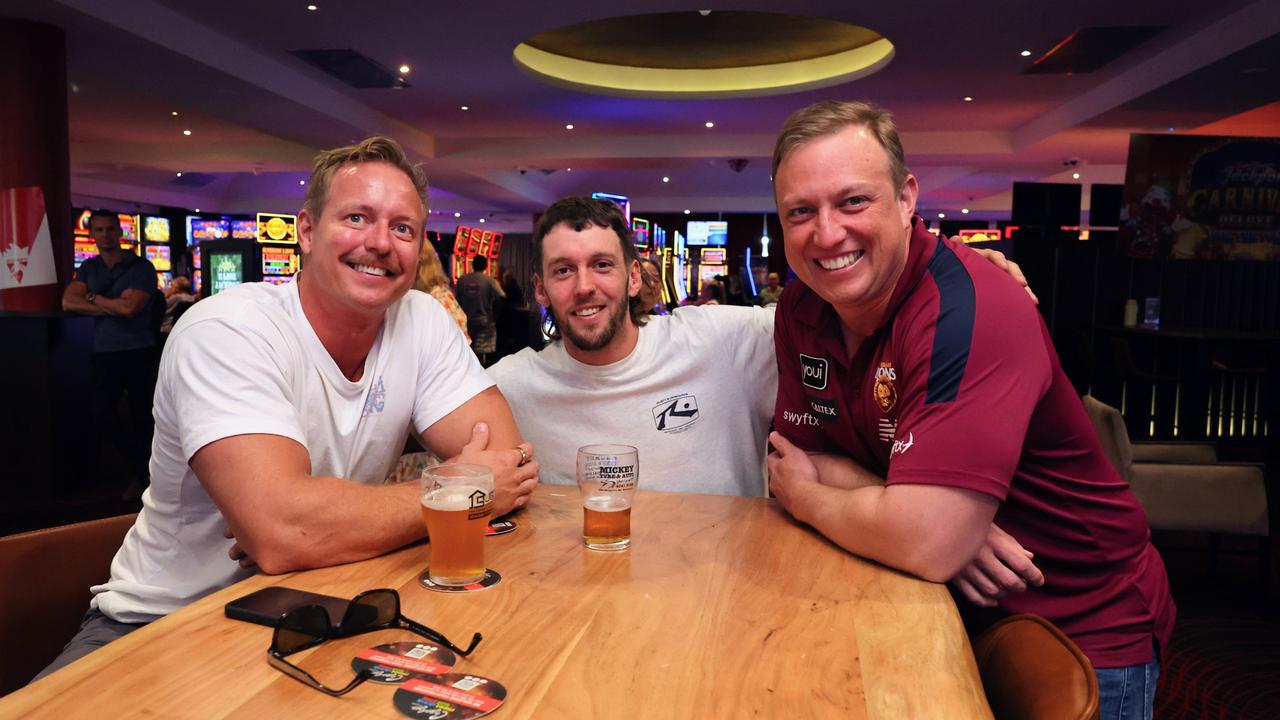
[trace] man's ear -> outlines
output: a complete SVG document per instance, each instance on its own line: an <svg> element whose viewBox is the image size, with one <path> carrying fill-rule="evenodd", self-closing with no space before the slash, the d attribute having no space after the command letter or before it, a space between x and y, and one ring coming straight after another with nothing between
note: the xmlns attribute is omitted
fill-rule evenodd
<svg viewBox="0 0 1280 720"><path fill-rule="evenodd" d="M638 260L634 260L631 265L628 281L628 297L637 297L643 285L643 274Z"/></svg>
<svg viewBox="0 0 1280 720"><path fill-rule="evenodd" d="M909 228L916 211L918 195L918 184L916 179L913 175L908 174L905 180L897 198L900 208L903 226Z"/></svg>
<svg viewBox="0 0 1280 720"><path fill-rule="evenodd" d="M537 302L544 307L550 308L550 300L543 285L540 273L533 273L532 278L534 289L534 295Z"/></svg>
<svg viewBox="0 0 1280 720"><path fill-rule="evenodd" d="M314 228L313 221L310 212L306 209L301 209L297 217L297 229L299 245L303 255L309 255L311 251L312 232Z"/></svg>

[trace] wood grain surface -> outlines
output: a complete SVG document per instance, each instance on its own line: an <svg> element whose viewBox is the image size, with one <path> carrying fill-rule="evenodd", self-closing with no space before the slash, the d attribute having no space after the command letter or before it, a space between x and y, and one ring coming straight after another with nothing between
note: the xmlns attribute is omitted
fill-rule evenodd
<svg viewBox="0 0 1280 720"><path fill-rule="evenodd" d="M634 506L632 549L611 553L589 551L581 545L582 514L575 487L543 486L527 510L516 516L517 531L487 539L487 564L504 577L495 587L465 595L430 592L417 584L429 556L429 544L419 544L364 562L278 576L255 576L166 617L1 700L0 717L339 718L400 717L390 701L395 688L368 682L341 699L331 698L281 674L266 663L271 629L224 618L225 603L264 586L282 585L346 598L371 588L395 587L402 597L402 612L462 643L476 630L486 637L470 658L461 658L453 670L492 678L506 686L509 696L494 718L687 718L692 717L987 718L991 717L957 610L944 587L914 579L849 555L791 519L772 500L638 492ZM342 686L351 678L350 658L362 648L417 637L405 631L382 631L328 642L291 659L330 686Z"/></svg>

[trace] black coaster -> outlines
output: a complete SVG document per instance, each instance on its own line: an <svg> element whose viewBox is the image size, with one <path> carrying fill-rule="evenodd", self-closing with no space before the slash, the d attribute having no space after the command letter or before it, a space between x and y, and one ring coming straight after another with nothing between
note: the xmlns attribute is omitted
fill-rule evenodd
<svg viewBox="0 0 1280 720"><path fill-rule="evenodd" d="M492 536L506 534L512 532L517 528L517 524L511 520L494 520L486 527L485 536Z"/></svg>
<svg viewBox="0 0 1280 720"><path fill-rule="evenodd" d="M435 591L451 593L479 591L496 585L501 579L501 575L494 570L486 568L484 577L477 582L461 586L450 586L442 585L432 582L429 577L429 570L425 571L420 575L419 582L424 588Z"/></svg>
<svg viewBox="0 0 1280 720"><path fill-rule="evenodd" d="M497 681L474 675L459 673L415 677L400 685L393 697L393 704L400 713L408 717L459 720L469 720L487 715L502 705L507 695L507 689Z"/></svg>
<svg viewBox="0 0 1280 720"><path fill-rule="evenodd" d="M354 671L369 670L372 674L370 681L391 684L397 684L414 675L447 673L456 663L456 656L451 650L429 642L414 642L410 641L385 644L363 650L353 659L351 664Z"/></svg>

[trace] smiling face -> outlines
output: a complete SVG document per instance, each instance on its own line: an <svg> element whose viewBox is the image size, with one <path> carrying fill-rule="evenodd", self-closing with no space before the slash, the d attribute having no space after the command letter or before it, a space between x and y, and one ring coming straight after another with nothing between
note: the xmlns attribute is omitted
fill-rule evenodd
<svg viewBox="0 0 1280 720"><path fill-rule="evenodd" d="M835 133L818 137L796 148L780 162L775 179L775 193L783 229L786 258L797 276L835 309L847 326L868 334L882 323L894 287L904 268L917 194L916 180L908 174L901 188L894 188L888 154L866 127L852 124Z"/></svg>
<svg viewBox="0 0 1280 720"><path fill-rule="evenodd" d="M300 291L326 312L379 320L386 309L412 287L426 210L412 182L404 172L384 161L343 165L333 176L325 204L317 217L305 208L298 216L299 239L305 258L305 269L300 278Z"/></svg>
<svg viewBox="0 0 1280 720"><path fill-rule="evenodd" d="M578 232L566 223L560 223L542 239L542 268L534 275L535 296L552 314L570 356L586 364L603 365L625 358L635 346L639 329L630 318L629 300L640 292L642 280L639 262L626 263L620 239L612 229L590 224Z"/></svg>

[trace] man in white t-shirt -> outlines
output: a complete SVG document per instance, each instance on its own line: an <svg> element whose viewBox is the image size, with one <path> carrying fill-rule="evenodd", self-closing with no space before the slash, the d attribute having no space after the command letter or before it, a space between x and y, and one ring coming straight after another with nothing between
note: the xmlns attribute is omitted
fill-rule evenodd
<svg viewBox="0 0 1280 720"><path fill-rule="evenodd" d="M508 400L523 432L538 448L544 482L574 484L577 447L593 443L623 443L639 448L642 490L762 496L765 440L773 412L777 382L773 342L773 312L762 308L718 306L680 308L669 316L651 316L639 296L642 284L641 269L626 220L614 203L588 198L566 198L547 208L534 232L534 295L548 310L560 339L539 352L528 349L497 362L488 370Z"/></svg>
<svg viewBox="0 0 1280 720"><path fill-rule="evenodd" d="M251 284L233 288L194 306L173 329L163 356L154 407L156 427L151 466L152 483L138 519L112 563L110 581L97 587L82 629L45 674L142 625L260 570L276 573L356 561L395 549L425 536L416 483L382 485L403 447L404 429L411 424L436 455L493 467L495 516L524 505L538 480L532 445L523 442L505 399L484 373L450 315L431 296L411 290L426 217L425 176L390 138L371 138L361 143L319 154L297 224L305 271L290 285Z"/></svg>

